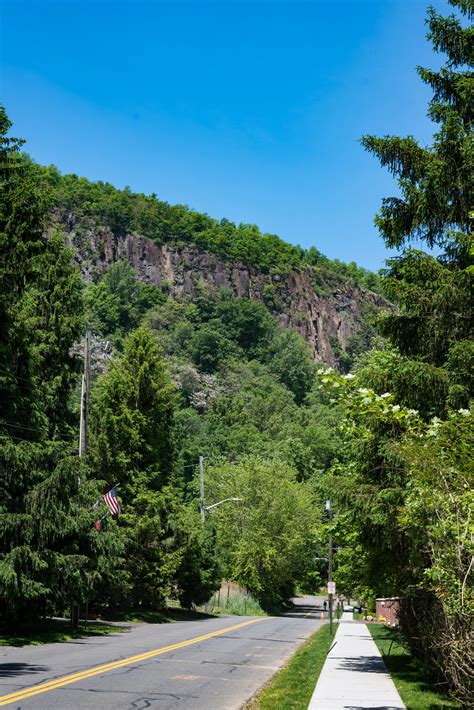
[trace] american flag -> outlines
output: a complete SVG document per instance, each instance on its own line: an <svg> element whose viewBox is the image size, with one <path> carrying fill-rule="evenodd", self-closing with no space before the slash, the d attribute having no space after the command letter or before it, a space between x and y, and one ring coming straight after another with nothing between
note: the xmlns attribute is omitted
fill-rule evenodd
<svg viewBox="0 0 474 710"><path fill-rule="evenodd" d="M121 510L115 487L114 487L106 493L103 497L103 499L108 509L110 514L114 515L116 514L120 514Z"/></svg>

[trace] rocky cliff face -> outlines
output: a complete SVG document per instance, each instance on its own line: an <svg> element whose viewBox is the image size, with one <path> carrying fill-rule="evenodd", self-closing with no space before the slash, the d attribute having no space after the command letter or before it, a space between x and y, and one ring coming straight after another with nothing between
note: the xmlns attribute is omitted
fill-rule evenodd
<svg viewBox="0 0 474 710"><path fill-rule="evenodd" d="M351 338L363 328L367 310L379 310L384 304L383 299L376 294L362 290L348 283L316 285L314 271L310 268L300 271L291 271L285 276L266 274L246 264L227 261L215 254L187 246L158 245L151 240L137 235L118 236L109 231L92 228L76 232L71 222L66 229L70 245L76 249L83 276L86 280L97 279L114 261L125 260L130 262L140 279L166 289L174 296L192 295L198 284L204 283L213 288L228 288L237 296L251 298L265 303L281 325L297 330L309 344L315 360L333 365L337 364L337 350L346 350Z"/></svg>

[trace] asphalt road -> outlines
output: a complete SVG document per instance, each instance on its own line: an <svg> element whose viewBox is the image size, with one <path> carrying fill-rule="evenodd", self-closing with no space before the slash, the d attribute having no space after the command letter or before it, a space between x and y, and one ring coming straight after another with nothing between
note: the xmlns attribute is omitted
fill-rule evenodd
<svg viewBox="0 0 474 710"><path fill-rule="evenodd" d="M276 671L294 652L299 645L323 623L319 619L321 598L302 597L295 599L297 607L284 617L224 617L159 625L147 624L134 625L129 632L35 647L3 648L0 657L0 706L20 710L71 710L97 708L104 709L143 710L147 708L207 710L239 709Z"/></svg>

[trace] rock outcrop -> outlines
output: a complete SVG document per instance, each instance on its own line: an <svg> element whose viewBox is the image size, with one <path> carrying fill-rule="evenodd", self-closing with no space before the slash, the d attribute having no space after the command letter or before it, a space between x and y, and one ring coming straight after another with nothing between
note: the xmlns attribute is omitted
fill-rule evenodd
<svg viewBox="0 0 474 710"><path fill-rule="evenodd" d="M227 261L221 256L186 245L157 244L152 240L136 235L118 236L107 230L92 228L75 231L72 221L66 226L69 244L76 249L83 276L87 280L97 280L115 261L126 260L131 264L141 280L160 286L174 296L192 295L199 284L205 283L211 288L228 288L237 296L251 298L265 303L281 325L295 329L307 340L315 360L334 365L338 362L338 351L345 351L350 341L366 324L366 312L378 310L386 304L379 295L359 288L347 282L317 283L314 270L309 267L300 271L290 271L286 276L264 273L246 264Z"/></svg>

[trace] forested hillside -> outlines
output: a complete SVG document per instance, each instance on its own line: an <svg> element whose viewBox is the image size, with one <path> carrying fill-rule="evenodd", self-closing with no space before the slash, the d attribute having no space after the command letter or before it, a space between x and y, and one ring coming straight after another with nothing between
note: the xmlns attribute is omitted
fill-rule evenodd
<svg viewBox="0 0 474 710"><path fill-rule="evenodd" d="M368 347L372 336L374 315L389 304L380 294L381 286L379 277L354 265L329 260L312 249L307 252L284 242L276 236L261 234L257 228L243 225L237 227L226 221L220 222L180 206L171 206L151 197L118 190L107 184L89 182L71 175L61 176L55 168L34 167L39 184L49 191L53 199L52 228L64 232L66 242L75 253L84 280L98 282L116 261L127 261L132 265L139 279L145 283L157 286L165 293L180 300L197 297L204 286L214 293L221 288L228 289L234 295L262 302L283 327L292 327L306 339L314 359L347 368L357 354Z"/></svg>
<svg viewBox="0 0 474 710"><path fill-rule="evenodd" d="M321 274L333 280L350 280L354 283L376 291L381 285L377 275L353 263L348 264L327 258L314 247L306 250L285 242L278 235L262 233L256 225L241 223L237 225L225 218L220 221L182 205L172 205L158 199L156 195L135 194L128 188L120 190L108 183L99 182L93 183L76 175L61 175L55 166L38 167L38 179L51 186L54 196L54 206L62 220L67 223L68 219L72 219L84 229L96 223L103 229L109 229L119 237L128 234L139 234L152 240L157 244L188 244L220 255L225 259L245 263L265 272L287 274L290 269L298 270L308 265L317 266Z"/></svg>
<svg viewBox="0 0 474 710"><path fill-rule="evenodd" d="M474 157L472 137L472 30L464 25L472 15L469 3L452 1L459 14L446 19L430 9L428 21L433 48L446 54L446 66L437 73L419 68L420 77L434 90L428 113L437 126L431 146L423 147L412 138L364 136L362 143L398 180L399 196L385 199L376 220L385 242L400 251L388 264L381 280L354 266L329 261L313 249L306 252L252 226L219 222L183 207L40 167L25 156L5 111L1 109L0 214L0 390L2 394L0 425L0 622L3 627L89 605L92 610L163 609L170 597L188 608L207 601L225 577L243 586L265 610L281 607L297 590L314 592L326 581L327 538L333 537L337 591L372 606L376 596L401 596L401 627L406 640L437 682L450 689L467 707L472 706L473 539L472 534L473 445L472 220ZM80 394L85 332L92 332L90 403ZM310 305L300 321L314 324L314 333L298 327L291 299L298 293ZM88 441L78 449L80 405L89 413ZM199 499L199 458L204 457L205 502ZM439 257L412 247L414 239L438 250ZM348 316L355 302L362 305L350 331ZM236 498L200 516L200 507ZM324 501L332 499L333 519L325 517ZM394 307L373 292L381 289ZM116 492L115 508L106 500Z"/></svg>

